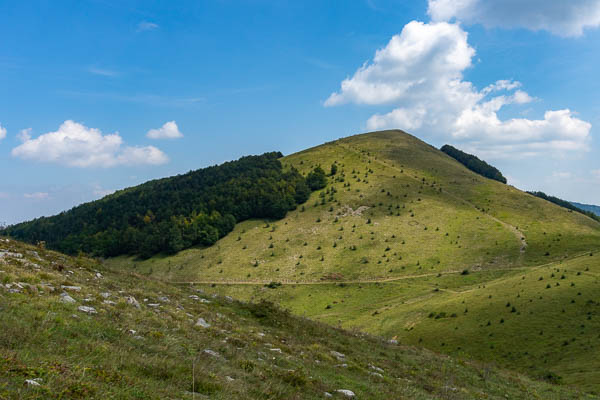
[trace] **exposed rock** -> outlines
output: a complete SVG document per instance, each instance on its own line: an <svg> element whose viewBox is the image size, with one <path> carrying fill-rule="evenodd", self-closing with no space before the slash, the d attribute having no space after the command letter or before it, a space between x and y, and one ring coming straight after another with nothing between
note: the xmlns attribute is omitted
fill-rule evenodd
<svg viewBox="0 0 600 400"><path fill-rule="evenodd" d="M59 296L61 297L60 301L64 303L76 303L76 300L74 299L69 295L65 292L64 292Z"/></svg>
<svg viewBox="0 0 600 400"><path fill-rule="evenodd" d="M191 295L188 297L194 300L199 300L200 298L196 295Z"/></svg>
<svg viewBox="0 0 600 400"><path fill-rule="evenodd" d="M330 354L334 356L338 361L344 361L346 356L345 355L345 354L335 351L330 351Z"/></svg>
<svg viewBox="0 0 600 400"><path fill-rule="evenodd" d="M328 392L324 392L324 396L327 398L330 398L334 396L332 394Z"/></svg>
<svg viewBox="0 0 600 400"><path fill-rule="evenodd" d="M379 378L383 378L383 375L379 373L375 372L369 372L370 375L375 376Z"/></svg>
<svg viewBox="0 0 600 400"><path fill-rule="evenodd" d="M353 398L355 397L355 393L349 390L345 389L339 389L335 391L343 395L348 398Z"/></svg>
<svg viewBox="0 0 600 400"><path fill-rule="evenodd" d="M270 351L276 352L281 354L282 352L283 351L279 348L271 348Z"/></svg>
<svg viewBox="0 0 600 400"><path fill-rule="evenodd" d="M128 296L126 301L127 301L128 304L132 305L137 308L141 308L141 307L138 301L132 296Z"/></svg>
<svg viewBox="0 0 600 400"><path fill-rule="evenodd" d="M371 369L376 371L380 373L384 373L384 370L378 367L371 364L370 364L367 366Z"/></svg>
<svg viewBox="0 0 600 400"><path fill-rule="evenodd" d="M204 318L198 318L197 322L196 322L195 326L200 326L204 328L209 328L211 325L209 323L208 324Z"/></svg>
<svg viewBox="0 0 600 400"><path fill-rule="evenodd" d="M20 253L13 252L7 251L0 251L0 258L10 257L13 258L23 258L23 255Z"/></svg>
<svg viewBox="0 0 600 400"><path fill-rule="evenodd" d="M148 306L153 308L157 308L160 307L160 304L156 303L149 303Z"/></svg>
<svg viewBox="0 0 600 400"><path fill-rule="evenodd" d="M202 298L200 300L201 303L205 303L207 304L212 302L206 299Z"/></svg>
<svg viewBox="0 0 600 400"><path fill-rule="evenodd" d="M75 286L61 285L61 289L65 290L74 291L78 292L81 291L81 287L79 286Z"/></svg>
<svg viewBox="0 0 600 400"><path fill-rule="evenodd" d="M40 378L37 378L33 379L29 379L25 380L25 383L29 386L40 386L42 385L38 382L42 380Z"/></svg>
<svg viewBox="0 0 600 400"><path fill-rule="evenodd" d="M388 341L388 343L394 345L398 345L399 341L398 343L398 340L394 339L392 339Z"/></svg>
<svg viewBox="0 0 600 400"><path fill-rule="evenodd" d="M115 305L117 304L113 301L109 300L104 300L103 303L109 305Z"/></svg>
<svg viewBox="0 0 600 400"><path fill-rule="evenodd" d="M97 312L95 309L95 308L87 306L79 306L78 309L79 311L84 312L90 314L97 314Z"/></svg>
<svg viewBox="0 0 600 400"><path fill-rule="evenodd" d="M229 382L233 382L235 379L229 376L226 376L225 379Z"/></svg>
<svg viewBox="0 0 600 400"><path fill-rule="evenodd" d="M104 293L100 293L100 296L106 299L110 297L112 295L108 292L102 292Z"/></svg>
<svg viewBox="0 0 600 400"><path fill-rule="evenodd" d="M97 279L102 279L103 277L101 273L96 273L95 276Z"/></svg>
<svg viewBox="0 0 600 400"><path fill-rule="evenodd" d="M166 303L170 302L170 300L165 296L160 296L162 297L158 297L158 301Z"/></svg>
<svg viewBox="0 0 600 400"><path fill-rule="evenodd" d="M210 349L206 349L202 352L204 353L211 356L216 357L220 357L219 353L216 352Z"/></svg>

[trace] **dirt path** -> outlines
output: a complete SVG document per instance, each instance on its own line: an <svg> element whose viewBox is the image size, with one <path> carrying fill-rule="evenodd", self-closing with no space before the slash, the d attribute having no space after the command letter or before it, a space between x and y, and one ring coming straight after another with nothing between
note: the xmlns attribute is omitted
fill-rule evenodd
<svg viewBox="0 0 600 400"><path fill-rule="evenodd" d="M460 274L464 270L450 270L450 271L412 275L408 275L396 277L337 281L330 280L324 281L294 281L290 280L276 281L282 285L322 285L353 284L385 283L436 276L440 276L456 274ZM267 285L272 282L264 280L258 281L247 281L231 280L227 281L203 280L197 281L166 281L167 283L179 285L241 285L260 286ZM566 259L559 260L529 267L510 267L498 269L500 271L532 271L554 265L556 265L589 255L591 251L586 251ZM443 290L454 293L463 293L466 291L455 291L448 289ZM477 273L476 270L471 273Z"/></svg>

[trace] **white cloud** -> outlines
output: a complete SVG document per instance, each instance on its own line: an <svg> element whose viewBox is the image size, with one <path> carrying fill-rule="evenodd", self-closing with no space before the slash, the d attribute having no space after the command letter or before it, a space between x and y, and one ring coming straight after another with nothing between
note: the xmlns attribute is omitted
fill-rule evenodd
<svg viewBox="0 0 600 400"><path fill-rule="evenodd" d="M94 196L99 198L104 197L111 194L115 192L115 190L111 189L106 189L102 188L99 184L95 184L94 186L93 184L93 192L92 192Z"/></svg>
<svg viewBox="0 0 600 400"><path fill-rule="evenodd" d="M6 132L7 132L5 128L0 125L0 140L4 139L6 136Z"/></svg>
<svg viewBox="0 0 600 400"><path fill-rule="evenodd" d="M566 172L558 171L557 172L553 172L552 177L553 178L562 180L564 179L568 179L572 178L572 174L570 172Z"/></svg>
<svg viewBox="0 0 600 400"><path fill-rule="evenodd" d="M46 192L36 192L32 193L26 193L24 194L24 198L28 199L41 200L47 199L49 196L50 195Z"/></svg>
<svg viewBox="0 0 600 400"><path fill-rule="evenodd" d="M591 173L593 177L599 180L600 180L600 169L596 169L598 170L592 170Z"/></svg>
<svg viewBox="0 0 600 400"><path fill-rule="evenodd" d="M183 134L179 130L177 125L175 121L169 121L164 124L161 128L155 129L151 129L147 132L146 137L153 139L174 139L183 137Z"/></svg>
<svg viewBox="0 0 600 400"><path fill-rule="evenodd" d="M463 0L428 0L428 13L433 21L450 21L454 19L467 23L478 23L487 27L524 28L536 31L541 30L546 30L561 36L581 36L585 28L594 28L600 26L600 0Z"/></svg>
<svg viewBox="0 0 600 400"><path fill-rule="evenodd" d="M31 139L31 135L32 129L30 128L25 128L27 129L22 129L17 135L17 139L22 142L26 142Z"/></svg>
<svg viewBox="0 0 600 400"><path fill-rule="evenodd" d="M160 26L155 23L150 22L146 21L141 21L143 22L138 23L137 28L137 32L147 31L156 29Z"/></svg>
<svg viewBox="0 0 600 400"><path fill-rule="evenodd" d="M6 199L10 198L10 194L5 192L0 192L0 199Z"/></svg>
<svg viewBox="0 0 600 400"><path fill-rule="evenodd" d="M118 133L103 135L100 130L87 127L81 124L68 120L61 125L57 131L44 134L34 139L29 139L12 150L12 155L24 159L55 163L73 167L112 167L120 165L142 165L146 164L155 165L166 163L168 159L164 153L155 147L151 146L139 147L123 146L123 140Z"/></svg>
<svg viewBox="0 0 600 400"><path fill-rule="evenodd" d="M400 34L394 36L384 48L377 50L374 59L360 67L353 76L345 79L341 84L341 90L330 95L324 106L333 106L351 102L356 104L379 105L393 109L387 113L374 115L366 121L369 130L398 128L440 137L453 142L461 141L466 143L465 147L483 155L497 157L534 155L549 151L556 152L587 149L591 124L578 118L569 109L546 111L542 120L519 118L501 120L497 113L505 106L512 104L526 104L534 100L529 94L520 89L522 83L512 80L500 80L478 91L471 82L463 80L463 71L471 66L475 50L467 43L467 34L459 25L444 22L427 24L414 21L406 25Z"/></svg>
<svg viewBox="0 0 600 400"><path fill-rule="evenodd" d="M108 77L115 77L119 75L120 74L116 71L103 68L91 67L87 70L93 74Z"/></svg>

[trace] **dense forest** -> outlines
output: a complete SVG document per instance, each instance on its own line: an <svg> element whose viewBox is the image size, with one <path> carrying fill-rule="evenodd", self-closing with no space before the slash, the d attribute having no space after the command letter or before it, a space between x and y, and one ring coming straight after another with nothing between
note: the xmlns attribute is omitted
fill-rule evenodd
<svg viewBox="0 0 600 400"><path fill-rule="evenodd" d="M584 210L576 206L570 202L553 196L550 196L540 191L528 191L527 193L551 202L567 209L578 212L587 216L600 222L600 216L599 216L592 212Z"/></svg>
<svg viewBox="0 0 600 400"><path fill-rule="evenodd" d="M440 150L452 157L472 171L483 176L506 184L507 180L498 169L490 165L486 162L473 155L464 152L450 145L444 145Z"/></svg>
<svg viewBox="0 0 600 400"><path fill-rule="evenodd" d="M307 200L312 190L320 189L326 185L325 173L319 166L305 178L295 169L285 170L278 159L283 155L277 151L257 156L247 156L238 160L172 177L151 181L138 186L122 190L99 200L83 204L56 216L40 218L5 228L1 233L31 243L45 241L48 247L70 254L82 252L98 256L114 256L126 254L135 254L146 258L160 252L173 253L195 245L211 245L232 230L236 223L251 218L283 218L287 212Z"/></svg>

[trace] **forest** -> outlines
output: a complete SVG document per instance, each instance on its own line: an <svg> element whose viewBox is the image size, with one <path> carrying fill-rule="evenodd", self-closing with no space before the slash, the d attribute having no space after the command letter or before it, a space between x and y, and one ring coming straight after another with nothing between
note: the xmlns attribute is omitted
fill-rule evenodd
<svg viewBox="0 0 600 400"><path fill-rule="evenodd" d="M490 165L486 162L473 155L464 152L450 145L445 144L440 150L459 162L472 171L483 176L506 184L507 180L498 169Z"/></svg>
<svg viewBox="0 0 600 400"><path fill-rule="evenodd" d="M559 198L554 196L547 195L546 193L539 191L528 191L527 193L551 202L560 206L568 209L585 215L595 220L600 222L600 217L594 213L589 211L584 210L574 205L570 202Z"/></svg>
<svg viewBox="0 0 600 400"><path fill-rule="evenodd" d="M304 178L296 169L284 169L278 158L282 157L281 152L272 152L257 156L246 156L237 160L171 177L147 182L138 186L121 190L99 200L83 204L51 217L44 217L6 227L0 233L31 243L43 241L50 248L70 254L82 253L105 257L129 254L147 258L158 253L175 253L183 249L197 245L209 246L231 231L237 222L253 218L279 219L308 199L311 191L319 189L326 185L325 173L318 166Z"/></svg>

